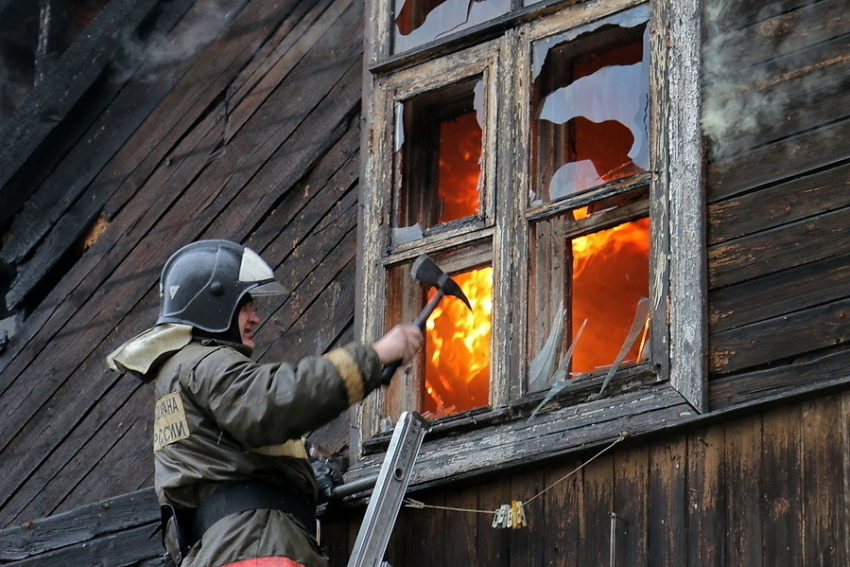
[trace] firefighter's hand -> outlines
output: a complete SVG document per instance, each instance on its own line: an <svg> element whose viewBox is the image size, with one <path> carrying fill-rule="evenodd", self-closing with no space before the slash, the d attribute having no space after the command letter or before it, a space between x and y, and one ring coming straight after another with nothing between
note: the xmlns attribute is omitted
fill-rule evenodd
<svg viewBox="0 0 850 567"><path fill-rule="evenodd" d="M315 460L310 462L315 474L319 492L319 498L320 502L327 502L333 493L334 489L344 483L341 467L336 462L328 460Z"/></svg>
<svg viewBox="0 0 850 567"><path fill-rule="evenodd" d="M399 361L404 365L408 363L415 355L422 346L423 336L419 328L413 325L406 324L396 326L374 344L373 347L377 353L383 366Z"/></svg>

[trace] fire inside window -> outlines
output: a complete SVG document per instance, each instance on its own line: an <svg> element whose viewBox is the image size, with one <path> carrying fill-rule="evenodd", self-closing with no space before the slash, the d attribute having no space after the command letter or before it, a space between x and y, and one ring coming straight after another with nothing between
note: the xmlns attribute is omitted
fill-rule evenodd
<svg viewBox="0 0 850 567"><path fill-rule="evenodd" d="M438 306L426 327L426 344L423 410L431 415L440 416L487 405L489 393L490 371L490 349L492 298L492 267L486 267L453 276L470 302L471 311L459 300L448 298ZM429 300L436 292L432 289L428 296Z"/></svg>
<svg viewBox="0 0 850 567"><path fill-rule="evenodd" d="M633 15L599 26L591 33L567 34L540 42L535 49L532 120L532 170L534 174L529 206L562 201L568 203L576 194L587 193L591 202L532 222L529 316L530 355L534 357L556 347L564 370L574 375L606 369L617 363L635 363L646 357L649 325L641 299L649 297L650 224L648 217L648 191L645 179L637 175L649 168L648 135L649 127L648 58L645 19ZM624 180L608 191L597 191L600 199L593 200L591 190L616 180ZM549 384L530 374L528 390L541 389Z"/></svg>
<svg viewBox="0 0 850 567"><path fill-rule="evenodd" d="M397 121L397 135L401 140L396 155L399 162L400 178L397 200L397 227L413 237L420 237L422 231L479 213L480 207L479 181L481 172L482 132L477 111L477 103L480 98L481 80L473 79L420 96L403 103L401 115Z"/></svg>
<svg viewBox="0 0 850 567"><path fill-rule="evenodd" d="M483 134L478 110L484 89L479 76L404 101L396 123L397 132L403 139L397 149L396 229L394 244L401 244L439 231L449 226L460 226L478 218L481 211L481 163ZM490 321L492 286L492 268L488 265L482 267L480 253L475 253L475 260L457 262L456 256L449 262L456 266L451 273L470 301L472 312L461 302L451 297L445 298L429 320L426 330L426 361L416 382L420 391L417 408L433 416L440 416L488 405L490 377ZM411 285L409 278L390 276L390 285L402 288L390 292L390 310L403 315L411 307L392 305L393 301L416 303L420 308L429 298L406 288ZM444 262L453 255L451 250L441 254Z"/></svg>
<svg viewBox="0 0 850 567"><path fill-rule="evenodd" d="M648 39L645 24L627 28L622 25L609 25L596 32L572 41L550 45L554 40L537 44L535 51L535 67L533 121L532 156L535 174L532 201L548 202L644 171L648 168L649 154L648 134L649 124L649 104Z"/></svg>

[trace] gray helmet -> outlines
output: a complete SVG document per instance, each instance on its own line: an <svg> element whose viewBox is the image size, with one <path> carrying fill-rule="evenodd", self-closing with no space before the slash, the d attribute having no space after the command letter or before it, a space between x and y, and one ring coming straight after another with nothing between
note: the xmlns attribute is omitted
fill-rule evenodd
<svg viewBox="0 0 850 567"><path fill-rule="evenodd" d="M246 247L227 240L203 240L188 245L175 252L168 260L163 269L160 282L160 312L157 323L176 323L185 324L210 333L221 333L227 331L231 324L236 310L245 295L276 295L286 293L285 288L274 279L273 270L257 253Z"/></svg>

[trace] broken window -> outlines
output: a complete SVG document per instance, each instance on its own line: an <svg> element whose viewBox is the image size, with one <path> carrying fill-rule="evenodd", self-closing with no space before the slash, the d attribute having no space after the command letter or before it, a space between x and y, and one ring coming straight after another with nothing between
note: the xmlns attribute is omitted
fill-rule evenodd
<svg viewBox="0 0 850 567"><path fill-rule="evenodd" d="M675 75L671 55L692 62L699 31L674 0L617 3L559 0L367 0L367 69L364 112L367 127L363 150L360 331L372 340L397 323L413 321L428 300L428 291L410 277L410 265L423 252L460 283L474 305L480 293L486 324L451 297L429 321L424 352L414 365L400 371L391 385L363 403L359 433L371 440L384 419L412 409L447 418L440 424L445 432L463 424L499 423L509 430L534 413L541 400L557 395L557 407L586 403L601 391L614 396L661 382L703 408L704 377L697 365L673 359L674 349L704 348L696 332L705 321L690 271L704 252L695 242L671 236L699 232L701 183L699 122L693 119L692 93L698 92L698 77ZM572 377L570 393L558 394L553 381ZM370 450L382 442L376 438L362 446ZM674 333L686 333L689 339L673 341Z"/></svg>
<svg viewBox="0 0 850 567"><path fill-rule="evenodd" d="M578 220L588 219L586 210L580 209L535 222L531 231L532 256L530 273L529 334L531 356L539 355L555 329L564 328L553 346L555 359L561 361L557 366L569 376L610 369L613 364L634 364L644 359L648 352L649 328L647 320L641 321L640 337L630 339L631 331L640 302L649 296L649 219L644 217L607 226L593 232L584 233ZM549 385L550 374L544 377L530 376L528 390L540 389ZM618 355L626 342L628 348L621 362ZM572 344L571 359L563 360Z"/></svg>
<svg viewBox="0 0 850 567"><path fill-rule="evenodd" d="M511 0L395 0L394 23L394 52L401 52L490 20L508 12L511 7Z"/></svg>
<svg viewBox="0 0 850 567"><path fill-rule="evenodd" d="M396 121L396 158L398 175L395 243L399 244L422 236L427 229L453 221L477 215L480 211L480 193L482 142L482 128L479 116L479 110L483 93L483 83L480 78L473 78L399 103Z"/></svg>
<svg viewBox="0 0 850 567"><path fill-rule="evenodd" d="M532 219L530 230L529 358L534 358L550 347L566 377L604 370L623 364L638 363L646 356L649 337L648 320L643 320L639 338L631 331L640 302L649 296L650 223L648 217L648 179L640 174L649 168L648 134L649 125L646 11L639 8L597 23L589 29L580 29L536 42L533 49L531 194L529 200L530 211L545 204L558 204L552 213L546 208ZM527 390L545 388L548 378L529 373Z"/></svg>
<svg viewBox="0 0 850 567"><path fill-rule="evenodd" d="M534 49L534 74L532 112L532 166L534 174L531 202L548 202L648 170L649 91L648 40L645 9L612 19L578 38L575 31L537 43Z"/></svg>
<svg viewBox="0 0 850 567"><path fill-rule="evenodd" d="M470 304L469 308L459 299L448 295L443 298L426 323L424 354L418 365L392 381L383 414L396 417L404 410L414 408L431 417L441 417L488 405L490 385L490 353L492 298L492 271L489 245L479 245L441 254L432 258L461 288ZM390 270L388 277L388 321L412 321L437 292L434 288L423 289L423 285L410 277L410 261Z"/></svg>

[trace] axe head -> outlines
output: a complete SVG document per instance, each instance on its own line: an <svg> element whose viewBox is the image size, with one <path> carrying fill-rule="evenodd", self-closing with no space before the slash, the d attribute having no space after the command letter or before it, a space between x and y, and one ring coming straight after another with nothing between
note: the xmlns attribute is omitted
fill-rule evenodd
<svg viewBox="0 0 850 567"><path fill-rule="evenodd" d="M442 291L446 295L450 295L459 298L471 311L472 309L469 301L459 285L431 260L428 256L423 254L416 258L411 269L411 274L412 278L420 282L431 285Z"/></svg>

